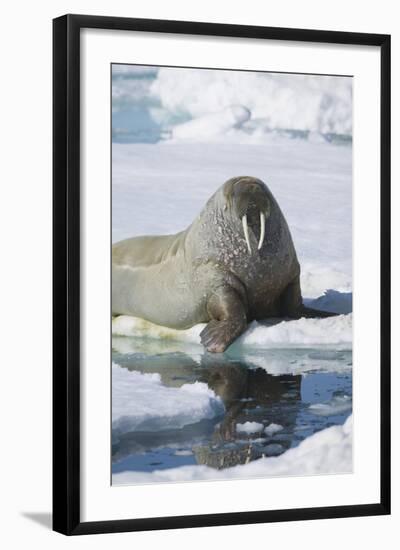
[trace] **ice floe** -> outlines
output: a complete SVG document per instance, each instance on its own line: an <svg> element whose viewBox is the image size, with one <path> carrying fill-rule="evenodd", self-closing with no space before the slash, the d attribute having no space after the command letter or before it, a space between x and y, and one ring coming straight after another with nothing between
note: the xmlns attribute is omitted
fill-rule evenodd
<svg viewBox="0 0 400 550"><path fill-rule="evenodd" d="M222 401L205 383L198 382L183 385L179 388L173 388L162 385L160 374L144 374L121 367L113 362L112 371L112 424L113 436L133 431L154 431L166 429L178 429L206 418L211 418L223 414L224 408Z"/></svg>
<svg viewBox="0 0 400 550"><path fill-rule="evenodd" d="M237 423L236 428L237 432L242 433L246 433L251 434L261 432L263 429L263 424L262 424L258 422L247 421L244 423Z"/></svg>

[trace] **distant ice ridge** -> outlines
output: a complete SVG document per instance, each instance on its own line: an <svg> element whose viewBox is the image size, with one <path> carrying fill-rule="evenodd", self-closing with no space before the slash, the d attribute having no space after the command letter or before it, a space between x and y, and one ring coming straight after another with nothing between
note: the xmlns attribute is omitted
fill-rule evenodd
<svg viewBox="0 0 400 550"><path fill-rule="evenodd" d="M222 111L232 105L240 105L251 113L251 129L262 133L266 130L295 130L323 134L352 134L352 79L348 77L251 72L239 71L221 71L198 69L160 68L157 75L150 88L151 93L170 114L170 118L194 119ZM188 136L175 135L176 138ZM203 138L202 132L197 138ZM254 126L254 121L260 122Z"/></svg>
<svg viewBox="0 0 400 550"><path fill-rule="evenodd" d="M352 444L353 420L351 414L343 425L329 427L305 439L296 447L288 450L277 457L262 458L244 465L240 465L219 471L206 466L187 466L148 473L127 471L113 475L112 484L118 485L205 480L262 478L274 476L295 476L337 473L351 473L353 468L352 459Z"/></svg>
<svg viewBox="0 0 400 550"><path fill-rule="evenodd" d="M274 346L296 347L306 345L350 344L352 340L352 314L322 319L309 319L270 321L261 322L253 321L249 326L244 334L237 339L234 346L245 347L270 348ZM112 321L112 335L143 337L183 341L189 343L200 344L200 332L206 326L202 324L194 326L190 329L180 331L159 326L137 318L126 316L119 316Z"/></svg>
<svg viewBox="0 0 400 550"><path fill-rule="evenodd" d="M112 369L112 424L113 436L137 430L155 431L165 429L178 429L206 418L212 418L224 413L224 406L221 400L206 384L198 382L191 384L185 384L179 388L174 388L163 386L159 374L144 374L121 367L113 362Z"/></svg>

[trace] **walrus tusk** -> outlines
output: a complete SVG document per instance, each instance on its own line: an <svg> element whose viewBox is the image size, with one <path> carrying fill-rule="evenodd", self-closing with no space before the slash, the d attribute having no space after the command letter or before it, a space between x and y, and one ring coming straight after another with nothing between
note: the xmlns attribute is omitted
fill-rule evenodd
<svg viewBox="0 0 400 550"><path fill-rule="evenodd" d="M263 244L265 236L265 215L264 213L260 211L260 236L258 246L258 250L260 250Z"/></svg>
<svg viewBox="0 0 400 550"><path fill-rule="evenodd" d="M242 217L242 221L243 229L247 246L250 255L252 251L250 244L248 228L247 219L247 215L245 215Z"/></svg>

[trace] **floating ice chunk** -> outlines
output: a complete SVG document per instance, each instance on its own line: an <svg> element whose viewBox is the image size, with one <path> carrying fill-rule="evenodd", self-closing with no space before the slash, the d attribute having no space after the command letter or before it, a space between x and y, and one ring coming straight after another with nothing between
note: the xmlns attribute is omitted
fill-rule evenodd
<svg viewBox="0 0 400 550"><path fill-rule="evenodd" d="M266 442L267 441L266 438L260 437L252 439L251 438L251 443L256 444L262 444Z"/></svg>
<svg viewBox="0 0 400 550"><path fill-rule="evenodd" d="M178 429L206 418L210 419L223 413L224 407L221 400L206 384L198 382L191 384L185 384L179 388L174 388L163 386L159 374L144 374L121 367L113 362L112 371L112 429L114 435L134 431L156 431L166 429Z"/></svg>
<svg viewBox="0 0 400 550"><path fill-rule="evenodd" d="M180 140L192 140L201 141L202 139L209 140L212 136L225 134L230 129L239 127L250 118L251 114L248 108L241 105L232 105L216 113L209 113L184 123L178 125L172 128L171 133L173 139Z"/></svg>
<svg viewBox="0 0 400 550"><path fill-rule="evenodd" d="M280 425L275 423L271 423L270 425L265 428L264 433L268 435L269 436L271 436L280 431L284 428Z"/></svg>
<svg viewBox="0 0 400 550"><path fill-rule="evenodd" d="M329 416L338 414L342 414L352 409L352 400L351 396L343 395L345 396L336 396L332 398L329 402L321 403L314 404L310 405L309 409L313 414L321 416Z"/></svg>
<svg viewBox="0 0 400 550"><path fill-rule="evenodd" d="M174 455L177 456L192 456L193 454L194 453L190 450L188 449L186 450L179 450L175 451Z"/></svg>
<svg viewBox="0 0 400 550"><path fill-rule="evenodd" d="M250 433L248 434L260 432L263 430L263 424L256 422L247 421L244 423L237 423L236 428L237 432L242 433Z"/></svg>

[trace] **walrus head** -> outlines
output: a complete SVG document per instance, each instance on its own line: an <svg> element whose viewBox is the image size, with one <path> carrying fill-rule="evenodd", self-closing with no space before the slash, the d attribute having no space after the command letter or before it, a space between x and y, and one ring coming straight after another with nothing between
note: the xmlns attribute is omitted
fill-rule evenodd
<svg viewBox="0 0 400 550"><path fill-rule="evenodd" d="M253 253L252 252L249 235L249 227L258 240L258 251L262 248L264 242L266 221L270 215L271 211L271 196L265 184L257 178L244 176L230 179L223 185L223 194L231 214L241 222L244 236L249 254Z"/></svg>

